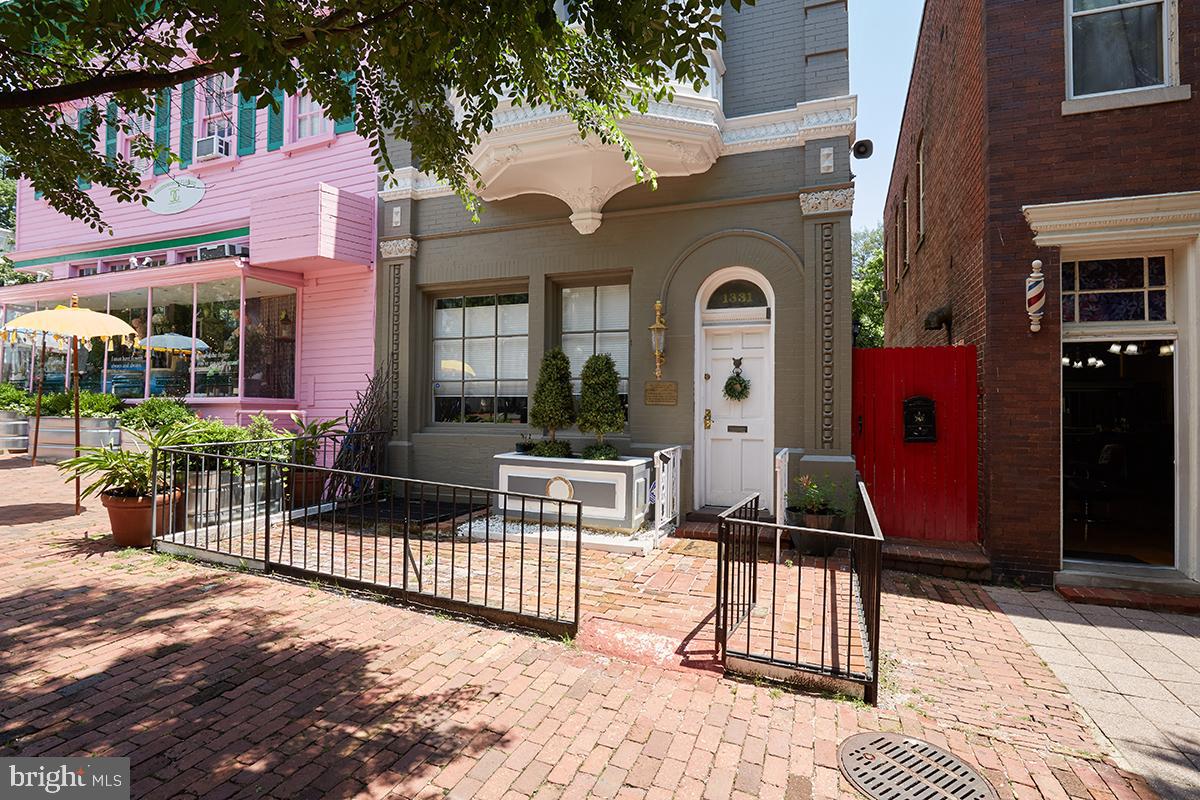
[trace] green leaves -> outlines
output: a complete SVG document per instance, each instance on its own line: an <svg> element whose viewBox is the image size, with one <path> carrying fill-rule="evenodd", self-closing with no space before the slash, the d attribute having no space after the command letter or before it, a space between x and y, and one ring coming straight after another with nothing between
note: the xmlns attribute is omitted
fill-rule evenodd
<svg viewBox="0 0 1200 800"><path fill-rule="evenodd" d="M561 18L550 0L333 0L302 4L289 0L213 0L204 4L109 0L12 0L0 4L0 67L0 149L10 152L14 174L29 178L54 209L101 229L105 227L94 201L74 184L77 176L127 202L145 201L140 178L123 158L109 159L66 129L60 108L114 102L123 118L152 110L159 90L222 72L237 75L236 90L261 105L272 105L272 91L309 93L336 121L353 118L356 131L369 140L381 167L393 169L388 143L399 139L410 143L415 163L448 183L474 212L477 175L468 160L501 100L567 112L584 134L618 146L640 181L656 178L617 126L621 116L672 96L672 85L700 85L705 78L707 54L722 38L719 0L564 0ZM175 154L156 158L160 165L179 162Z"/></svg>
<svg viewBox="0 0 1200 800"><path fill-rule="evenodd" d="M557 430L567 428L575 422L575 415L570 380L570 361L560 348L553 348L546 351L543 357L529 415L532 424L547 430L551 441L555 440Z"/></svg>
<svg viewBox="0 0 1200 800"><path fill-rule="evenodd" d="M852 236L852 272L851 291L852 315L857 327L854 342L855 347L882 347L884 343L884 310L881 293L883 286L884 257L882 227L881 223L874 228L854 232Z"/></svg>
<svg viewBox="0 0 1200 800"><path fill-rule="evenodd" d="M595 434L598 444L603 444L605 434L622 432L625 422L625 414L619 397L619 377L614 360L608 353L592 355L586 362L581 374L581 393L578 426L581 432Z"/></svg>

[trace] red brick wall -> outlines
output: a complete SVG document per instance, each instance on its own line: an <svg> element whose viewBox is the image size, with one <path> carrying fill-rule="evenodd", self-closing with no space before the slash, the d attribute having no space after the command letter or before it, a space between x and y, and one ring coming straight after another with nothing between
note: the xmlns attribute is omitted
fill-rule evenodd
<svg viewBox="0 0 1200 800"><path fill-rule="evenodd" d="M959 158L939 177L937 167L946 156L931 156L926 193L928 234L899 287L893 287L886 317L888 345L944 344L944 334L921 331L925 313L946 301L955 303L955 337L980 346L980 489L981 534L999 573L1044 580L1060 565L1060 344L1058 252L1036 248L1020 208L1029 204L1192 190L1200 186L1200 144L1200 3L1179 2L1179 47L1181 82L1193 84L1197 97L1189 101L1064 117L1061 112L1066 83L1063 3L989 0L979 21L979 4L928 0L890 194L896 197L905 175L915 175L915 140L920 131L960 142L951 152ZM1023 280L1035 258L1044 260L1049 294L1042 332L1031 334L1023 307ZM953 62L937 57L953 36L984 45L986 79L976 79L982 61L966 42L957 45ZM986 120L970 114L973 107L987 108ZM889 201L887 231L894 231ZM949 240L937 237L943 225Z"/></svg>

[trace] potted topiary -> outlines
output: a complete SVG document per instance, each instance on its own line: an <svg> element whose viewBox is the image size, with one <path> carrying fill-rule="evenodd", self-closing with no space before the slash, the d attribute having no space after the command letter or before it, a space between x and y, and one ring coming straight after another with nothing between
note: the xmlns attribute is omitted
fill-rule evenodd
<svg viewBox="0 0 1200 800"><path fill-rule="evenodd" d="M570 441L557 441L556 432L573 424L575 420L574 406L571 389L570 361L560 348L552 348L545 353L542 359L529 417L532 424L545 430L548 438L538 442L533 449L533 455L552 458L565 458L571 455Z"/></svg>
<svg viewBox="0 0 1200 800"><path fill-rule="evenodd" d="M83 498L99 493L101 502L108 511L114 542L125 547L146 547L150 545L153 518L157 516L157 528L167 533L170 509L174 508L174 529L183 529L185 505L181 488L173 484L165 463L159 463L157 470L152 470L152 451L157 448L176 446L187 442L191 425L180 425L164 428L152 433L133 433L143 446L135 452L103 447L86 447L81 454L62 462L58 468L67 475L67 480L97 478L82 491ZM158 497L157 515L152 512L155 493Z"/></svg>
<svg viewBox="0 0 1200 800"><path fill-rule="evenodd" d="M594 434L596 442L583 450L583 458L594 460L616 460L620 457L616 447L604 441L605 434L621 432L624 428L625 416L619 396L619 378L613 358L608 354L595 354L587 360L581 374L581 393L578 426L581 432Z"/></svg>
<svg viewBox="0 0 1200 800"><path fill-rule="evenodd" d="M801 475L794 480L795 489L786 494L786 523L790 526L829 531L841 530L846 512L844 492L839 483L828 481L817 482L809 475ZM793 545L799 552L810 555L828 555L832 548L832 537L792 530L791 535Z"/></svg>
<svg viewBox="0 0 1200 800"><path fill-rule="evenodd" d="M0 450L23 451L28 449L29 429L27 418L33 411L32 402L27 392L9 383L0 383Z"/></svg>
<svg viewBox="0 0 1200 800"><path fill-rule="evenodd" d="M345 416L321 421L307 422L298 414L292 412L291 419L296 428L295 437L292 443L291 463L295 464L289 477L287 492L289 509L297 509L320 503L328 476L325 471L303 468L316 466L322 436L343 435L347 431L339 426L346 421Z"/></svg>

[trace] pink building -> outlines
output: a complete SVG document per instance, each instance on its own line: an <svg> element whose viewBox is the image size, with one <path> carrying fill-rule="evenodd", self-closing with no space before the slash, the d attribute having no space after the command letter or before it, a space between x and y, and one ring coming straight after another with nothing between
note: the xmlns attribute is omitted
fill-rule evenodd
<svg viewBox="0 0 1200 800"><path fill-rule="evenodd" d="M6 320L36 308L52 307L78 294L81 304L125 318L142 336L141 347L93 348L81 358L82 388L115 393L130 402L161 395L181 396L205 414L236 421L259 411L299 411L309 418L337 416L346 410L374 365L374 256L377 172L368 143L354 132L353 119L330 120L306 97L281 97L283 110L255 109L253 100L236 96L227 77L219 77L174 88L160 96L154 120L137 120L140 131L182 156L183 164L144 163L144 184L152 198L146 206L117 203L102 187L89 190L113 232L101 234L52 210L25 181L19 187L13 260L19 269L45 272L50 280L0 289L0 315ZM0 350L0 380L32 386L35 367L33 346L11 343ZM130 158L131 136L102 123L97 146ZM65 358L60 352L47 359L47 391L66 386Z"/></svg>

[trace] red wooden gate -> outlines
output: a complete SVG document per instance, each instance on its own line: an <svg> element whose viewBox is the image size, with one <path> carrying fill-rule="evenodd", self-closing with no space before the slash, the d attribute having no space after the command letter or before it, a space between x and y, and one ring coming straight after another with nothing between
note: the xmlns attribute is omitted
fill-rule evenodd
<svg viewBox="0 0 1200 800"><path fill-rule="evenodd" d="M969 542L978 541L978 412L976 350L974 346L854 349L853 364L852 446L858 468L870 492L884 535L888 538L908 538L932 541ZM905 400L921 397L934 400L936 441L905 441Z"/></svg>

